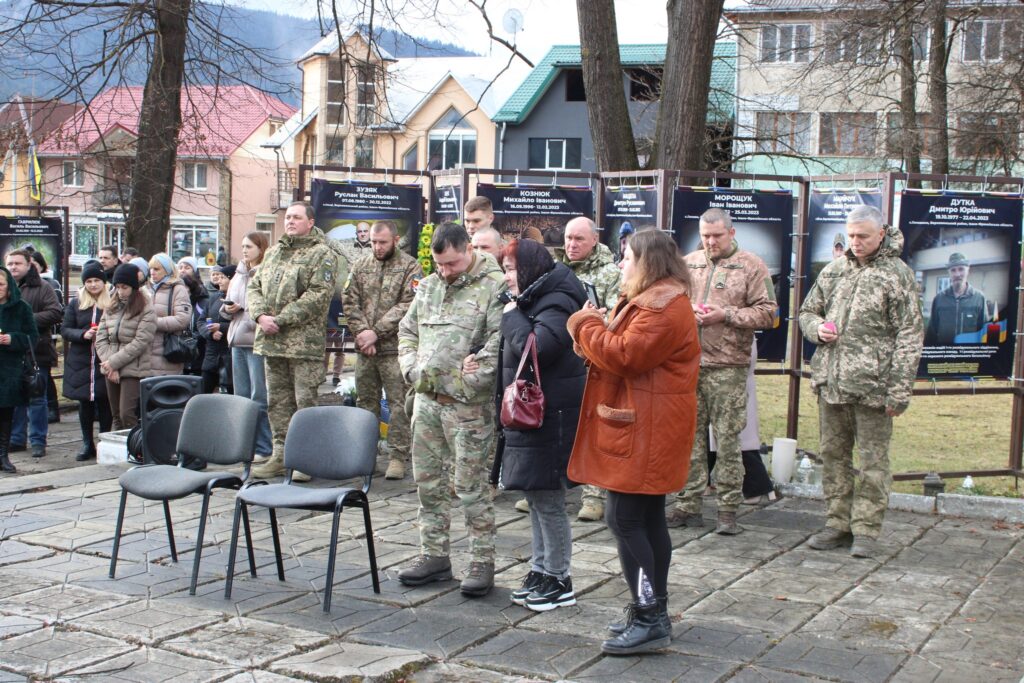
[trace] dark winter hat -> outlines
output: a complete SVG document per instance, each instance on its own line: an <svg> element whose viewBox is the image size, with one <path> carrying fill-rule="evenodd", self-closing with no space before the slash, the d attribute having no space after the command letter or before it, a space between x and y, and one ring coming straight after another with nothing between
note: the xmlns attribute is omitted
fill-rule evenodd
<svg viewBox="0 0 1024 683"><path fill-rule="evenodd" d="M954 252L949 257L946 267L949 268L956 266L968 266L971 264L964 254L958 252Z"/></svg>
<svg viewBox="0 0 1024 683"><path fill-rule="evenodd" d="M122 284L127 285L137 290L140 286L140 282L139 275L140 271L138 267L130 263L117 266L112 279L112 285Z"/></svg>
<svg viewBox="0 0 1024 683"><path fill-rule="evenodd" d="M93 260L88 260L83 266L81 276L81 281L83 284L89 279L94 278L104 280L104 270L99 261Z"/></svg>
<svg viewBox="0 0 1024 683"><path fill-rule="evenodd" d="M211 270L220 273L229 279L233 277L237 270L237 265L227 265L223 266L217 265L219 266L214 266Z"/></svg>

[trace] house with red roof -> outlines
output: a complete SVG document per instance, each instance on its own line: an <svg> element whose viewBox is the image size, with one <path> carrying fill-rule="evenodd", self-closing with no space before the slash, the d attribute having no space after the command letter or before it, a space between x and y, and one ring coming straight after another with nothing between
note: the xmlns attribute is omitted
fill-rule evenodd
<svg viewBox="0 0 1024 683"><path fill-rule="evenodd" d="M31 148L44 141L63 123L78 111L77 105L54 99L38 99L15 94L9 101L0 104L0 149L3 155L0 165L0 204L25 206L34 204L30 192L30 180Z"/></svg>
<svg viewBox="0 0 1024 683"><path fill-rule="evenodd" d="M252 230L272 232L277 222L276 211L280 208L279 177L289 178L288 162L281 152L259 146L296 111L280 100L250 86L187 86L182 93L182 127L178 141L176 181L167 251L176 261L186 256L195 257L201 265L213 265L221 248L237 260L243 235ZM141 85L108 88L36 145L44 182L42 204L65 205L71 208L71 262L81 262L95 255L99 247L110 243L124 248L124 223L130 200L130 187L143 93Z"/></svg>

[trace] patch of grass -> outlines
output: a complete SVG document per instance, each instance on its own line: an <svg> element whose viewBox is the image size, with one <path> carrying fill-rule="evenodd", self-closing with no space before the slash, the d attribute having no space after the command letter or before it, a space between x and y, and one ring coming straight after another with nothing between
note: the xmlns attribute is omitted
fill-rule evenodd
<svg viewBox="0 0 1024 683"><path fill-rule="evenodd" d="M890 456L892 472L945 471L1006 468L1009 459L1012 394L968 396L914 396L907 412L895 420ZM762 442L771 443L775 437L786 437L789 377L776 375L757 376L760 436ZM818 403L808 380L802 380L800 386L800 412L798 424L798 446L816 453L819 446ZM975 492L979 494L1016 497L1024 497L1012 477L975 478ZM921 481L894 482L893 490L899 492L922 493ZM962 484L960 479L946 479L946 491L951 492Z"/></svg>

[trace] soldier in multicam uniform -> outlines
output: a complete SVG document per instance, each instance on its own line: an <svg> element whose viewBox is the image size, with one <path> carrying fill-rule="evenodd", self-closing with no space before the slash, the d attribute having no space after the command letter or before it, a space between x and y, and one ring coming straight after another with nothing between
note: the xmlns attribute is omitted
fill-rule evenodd
<svg viewBox="0 0 1024 683"><path fill-rule="evenodd" d="M900 258L904 238L897 229L884 226L882 214L873 207L857 206L847 216L848 249L845 257L828 264L819 276L800 309L800 327L807 340L818 346L811 361L813 389L818 396L821 454L824 465L823 487L827 502L827 526L808 540L809 547L824 550L851 545L851 556L873 557L892 482L888 454L893 418L903 413L909 404L923 344L923 324L914 273ZM859 453L859 469L853 470L853 448L856 443Z"/></svg>
<svg viewBox="0 0 1024 683"><path fill-rule="evenodd" d="M574 273L580 281L594 285L601 306L611 310L618 301L621 278L621 272L610 249L599 241L598 229L594 222L583 216L572 218L567 224L564 231L564 249L556 251L556 259L567 265ZM605 491L595 486L585 485L581 497L582 504L577 516L580 521L598 521L604 517L604 505Z"/></svg>
<svg viewBox="0 0 1024 683"><path fill-rule="evenodd" d="M414 388L412 463L420 503L419 516L421 555L397 575L406 586L452 579L449 542L450 513L453 490L461 502L470 536L471 569L460 585L463 595L484 596L493 587L494 561L494 510L488 481L489 461L494 449L496 411L493 401L503 303L497 297L505 288L503 275L493 258L473 251L467 231L459 224L447 222L437 227L431 243L437 270L420 283L415 300L398 327L399 360L404 377Z"/></svg>
<svg viewBox="0 0 1024 683"><path fill-rule="evenodd" d="M352 266L350 279L344 293L344 308L358 353L355 368L357 405L379 415L382 385L391 408L387 439L390 459L385 475L385 479L402 479L405 475L410 445L409 422L403 407L408 386L402 376L398 361L398 325L414 299L416 286L423 275L422 268L416 259L398 249L399 236L397 227L393 221L378 221L372 225L370 236L372 255L364 256Z"/></svg>
<svg viewBox="0 0 1024 683"><path fill-rule="evenodd" d="M283 457L285 438L291 417L298 409L317 406L317 389L324 378L323 362L327 312L335 287L339 257L328 244L323 232L314 226L314 211L307 202L293 202L285 213L285 235L267 252L263 262L247 288L247 302L250 316L257 324L254 353L265 357L268 398L268 415L272 433L273 451L271 458L252 468L252 477L263 479L279 476L285 472ZM309 480L305 474L295 471L291 479L298 481Z"/></svg>
<svg viewBox="0 0 1024 683"><path fill-rule="evenodd" d="M692 278L692 300L697 321L702 352L697 394L697 426L691 454L689 477L685 488L677 496L677 504L667 517L668 526L703 527L702 498L707 485L709 424L714 431L717 444L716 477L718 512L717 533L731 535L742 533L742 528L736 522L736 512L742 501L743 464L740 436L746 421L746 381L754 330L771 327L776 308L774 289L767 267L757 255L739 249L730 213L713 207L700 216L699 227L702 248L685 256Z"/></svg>

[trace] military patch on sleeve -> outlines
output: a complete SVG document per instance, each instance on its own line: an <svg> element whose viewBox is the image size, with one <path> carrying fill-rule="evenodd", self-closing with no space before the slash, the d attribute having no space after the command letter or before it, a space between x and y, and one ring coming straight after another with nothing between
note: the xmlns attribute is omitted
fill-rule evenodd
<svg viewBox="0 0 1024 683"><path fill-rule="evenodd" d="M411 288L413 292L416 292L420 283L421 279L422 278L413 278L411 282Z"/></svg>

